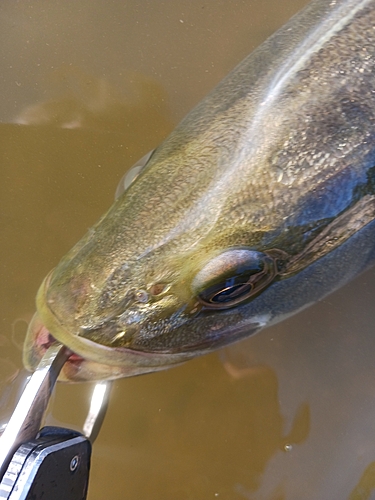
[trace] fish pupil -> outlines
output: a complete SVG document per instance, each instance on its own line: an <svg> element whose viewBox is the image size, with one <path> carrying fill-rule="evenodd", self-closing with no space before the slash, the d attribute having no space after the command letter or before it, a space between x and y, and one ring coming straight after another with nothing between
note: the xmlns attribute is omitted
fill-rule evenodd
<svg viewBox="0 0 375 500"><path fill-rule="evenodd" d="M200 295L208 302L220 304L229 302L242 296L242 295L250 293L253 288L252 278L262 273L263 265L259 265L255 266L251 266L251 268L246 270L247 272L236 275L226 279L225 282L217 284L209 288Z"/></svg>
<svg viewBox="0 0 375 500"><path fill-rule="evenodd" d="M220 291L211 297L210 302L217 303L224 303L233 300L233 298L236 298L244 293L250 292L252 288L252 284L248 284L240 283L242 284L232 285ZM233 281L233 279L229 281Z"/></svg>

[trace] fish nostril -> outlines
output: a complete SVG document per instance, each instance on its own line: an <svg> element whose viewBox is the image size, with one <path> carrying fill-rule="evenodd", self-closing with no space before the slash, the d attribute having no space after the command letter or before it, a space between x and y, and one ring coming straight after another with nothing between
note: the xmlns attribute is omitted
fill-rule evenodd
<svg viewBox="0 0 375 500"><path fill-rule="evenodd" d="M169 290L171 286L165 283L155 283L149 288L150 294L153 296L157 296L163 294Z"/></svg>
<svg viewBox="0 0 375 500"><path fill-rule="evenodd" d="M58 276L55 278L53 277L49 286L46 291L46 300L51 310L60 317L71 316L76 317L78 313L80 313L85 305L92 295L91 282L90 278L86 275L80 275L74 276L68 280L62 281Z"/></svg>
<svg viewBox="0 0 375 500"><path fill-rule="evenodd" d="M140 290L136 290L134 294L134 297L137 302L144 303L148 302L149 298L149 296L147 292L145 290L141 289Z"/></svg>

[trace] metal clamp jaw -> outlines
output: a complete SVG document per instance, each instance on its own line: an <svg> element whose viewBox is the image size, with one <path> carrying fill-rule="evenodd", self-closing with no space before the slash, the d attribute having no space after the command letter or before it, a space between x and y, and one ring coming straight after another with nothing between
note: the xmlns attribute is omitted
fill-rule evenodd
<svg viewBox="0 0 375 500"><path fill-rule="evenodd" d="M81 433L68 429L57 427L45 427L40 430L41 423L59 373L71 353L68 349L60 344L54 344L47 351L28 383L0 439L0 500L38 500L85 500L87 493L91 453L91 445L100 430L108 404L111 383L103 382L96 384L92 395L90 409Z"/></svg>

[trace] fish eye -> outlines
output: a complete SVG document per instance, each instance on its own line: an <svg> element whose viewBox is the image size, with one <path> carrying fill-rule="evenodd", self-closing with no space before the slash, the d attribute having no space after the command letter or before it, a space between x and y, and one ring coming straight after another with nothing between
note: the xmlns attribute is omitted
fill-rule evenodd
<svg viewBox="0 0 375 500"><path fill-rule="evenodd" d="M115 194L115 200L119 198L129 187L135 180L139 176L140 172L144 169L151 157L155 150L153 150L145 155L130 168L124 175L121 179L117 187Z"/></svg>
<svg viewBox="0 0 375 500"><path fill-rule="evenodd" d="M256 295L270 284L274 280L278 273L277 266L275 259L265 253L244 249L233 249L225 252L216 257L203 267L193 280L192 288L197 291L197 297L200 303L207 309L227 309L235 306L248 300Z"/></svg>

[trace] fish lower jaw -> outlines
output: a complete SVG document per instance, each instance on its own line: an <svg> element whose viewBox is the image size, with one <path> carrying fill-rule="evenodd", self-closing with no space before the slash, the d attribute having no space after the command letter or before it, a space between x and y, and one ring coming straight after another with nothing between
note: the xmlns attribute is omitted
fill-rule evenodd
<svg viewBox="0 0 375 500"><path fill-rule="evenodd" d="M108 380L143 374L166 369L173 365L179 364L184 361L183 357L172 355L142 352L117 347L113 348L102 345L85 338L70 334L59 325L50 325L43 322L37 312L30 323L24 346L24 363L27 369L34 371L45 353L53 342L60 342L73 352L63 367L59 377L60 381L76 382L100 380Z"/></svg>

